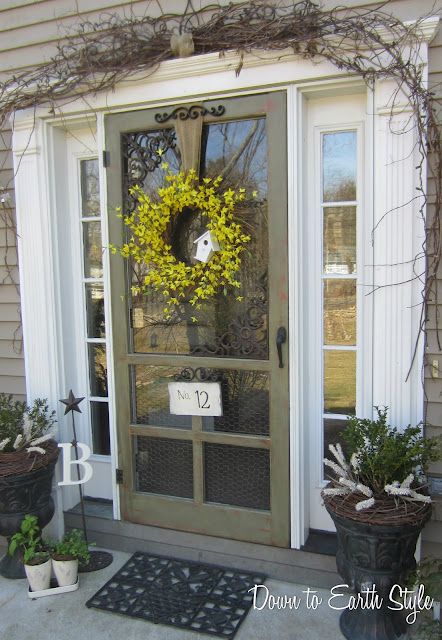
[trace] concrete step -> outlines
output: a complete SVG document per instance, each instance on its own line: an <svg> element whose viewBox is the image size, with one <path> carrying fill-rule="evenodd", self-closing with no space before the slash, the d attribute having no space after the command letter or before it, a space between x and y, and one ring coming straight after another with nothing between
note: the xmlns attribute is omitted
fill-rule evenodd
<svg viewBox="0 0 442 640"><path fill-rule="evenodd" d="M144 551L161 555L207 563L238 569L261 572L273 579L325 588L330 588L342 581L336 571L336 565L334 556L289 549L285 549L178 531L114 520L108 517L93 515L86 515L87 534L89 540L104 548L127 552ZM78 508L65 513L65 524L67 528L82 528L82 519ZM85 513L90 514L90 506Z"/></svg>

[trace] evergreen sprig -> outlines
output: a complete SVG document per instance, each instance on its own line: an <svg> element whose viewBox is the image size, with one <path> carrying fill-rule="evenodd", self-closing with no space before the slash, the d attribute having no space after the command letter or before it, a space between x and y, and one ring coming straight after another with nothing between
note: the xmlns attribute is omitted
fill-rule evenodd
<svg viewBox="0 0 442 640"><path fill-rule="evenodd" d="M348 456L356 454L358 459L358 477L360 482L370 487L375 495L383 494L386 486L394 483L402 481L412 473L418 479L425 475L430 463L436 460L441 456L440 443L437 438L424 438L420 426L408 426L403 430L387 425L388 407L375 407L377 414L377 419L363 419L350 415L347 425L342 434L345 442Z"/></svg>

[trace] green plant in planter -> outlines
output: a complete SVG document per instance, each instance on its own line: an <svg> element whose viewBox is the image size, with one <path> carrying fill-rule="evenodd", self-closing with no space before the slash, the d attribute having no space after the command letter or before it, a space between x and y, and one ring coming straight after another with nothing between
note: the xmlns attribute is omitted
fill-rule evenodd
<svg viewBox="0 0 442 640"><path fill-rule="evenodd" d="M11 538L8 549L9 554L13 555L17 549L22 553L24 565L38 565L48 560L49 555L41 536L41 529L38 523L38 517L27 514L22 522L19 531L14 534Z"/></svg>
<svg viewBox="0 0 442 640"><path fill-rule="evenodd" d="M57 542L51 544L51 554L54 559L59 560L63 560L78 559L81 563L86 564L89 562L90 556L87 543L81 530L77 529L73 529L65 533L61 541Z"/></svg>
<svg viewBox="0 0 442 640"><path fill-rule="evenodd" d="M419 426L409 426L402 431L387 424L387 408L375 407L378 419L363 419L350 415L347 425L342 434L346 452L339 443L335 445L331 444L329 448L335 460L324 459L324 464L333 470L335 476L331 478L333 486L323 489L322 496L345 499L350 495L355 495L361 498L355 505L356 511L363 511L375 505L377 500L382 500L388 496L392 497L397 507L401 506L404 502L431 502L430 498L425 492L426 481L425 474L430 463L441 457L440 442L437 438L424 438Z"/></svg>
<svg viewBox="0 0 442 640"><path fill-rule="evenodd" d="M11 453L23 451L45 454L45 447L41 446L53 438L54 434L50 432L55 423L55 411L50 412L47 400L36 398L31 407L24 402L14 400L12 395L0 394L0 453Z"/></svg>
<svg viewBox="0 0 442 640"><path fill-rule="evenodd" d="M11 536L18 532L22 521L27 512L37 516L40 526L44 527L52 518L55 508L51 493L52 480L56 463L59 453L59 449L54 437L55 412L50 410L46 399L35 399L31 405L15 400L12 395L0 394L0 534L10 540ZM12 555L8 554L0 560L0 575L9 578L20 578L25 576L18 552Z"/></svg>

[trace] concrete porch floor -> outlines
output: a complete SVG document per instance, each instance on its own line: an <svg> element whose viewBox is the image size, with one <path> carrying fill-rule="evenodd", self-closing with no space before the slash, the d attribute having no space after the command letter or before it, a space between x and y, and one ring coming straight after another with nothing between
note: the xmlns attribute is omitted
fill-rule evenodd
<svg viewBox="0 0 442 640"><path fill-rule="evenodd" d="M31 600L27 597L27 580L8 580L0 577L0 640L21 640L27 636L35 640L76 640L80 637L84 640L137 640L144 638L151 640L202 640L215 637L163 625L159 625L128 617L88 608L84 604L127 560L131 554L112 550L114 561L108 568L92 573L80 574L80 586L78 591ZM316 594L324 600L316 611L308 610L305 604L305 594L301 594L305 586L269 579L264 583L273 596L291 596L296 595L302 599L299 610L271 610L267 607L260 611L251 609L236 635L234 640L337 640L343 637L339 630L339 612L328 607L329 589L315 589ZM257 601L258 606L264 601L262 595Z"/></svg>

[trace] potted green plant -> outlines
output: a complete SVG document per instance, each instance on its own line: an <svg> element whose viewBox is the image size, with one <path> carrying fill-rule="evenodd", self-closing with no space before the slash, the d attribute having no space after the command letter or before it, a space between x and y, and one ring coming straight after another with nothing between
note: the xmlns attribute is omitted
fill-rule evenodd
<svg viewBox="0 0 442 640"><path fill-rule="evenodd" d="M49 588L51 575L51 559L49 553L46 549L41 536L41 529L38 524L38 520L36 516L27 514L22 521L19 530L11 537L8 549L8 554L13 555L18 551L21 555L31 591L41 591Z"/></svg>
<svg viewBox="0 0 442 640"><path fill-rule="evenodd" d="M332 471L330 485L321 491L324 503L336 526L338 542L337 569L349 586L358 593L358 602L363 602L372 590L379 598L380 608L366 608L362 606L346 609L340 617L341 632L350 640L380 640L405 638L408 628L403 612L390 603L395 585L403 585L416 566L414 554L418 536L431 515L431 498L428 494L425 474L429 464L440 457L440 445L436 438L423 438L421 427L410 426L402 430L387 425L387 408L375 407L377 415L376 419L362 419L351 416L342 434L344 446L338 443L329 447L333 460L324 459L325 466Z"/></svg>
<svg viewBox="0 0 442 640"><path fill-rule="evenodd" d="M81 530L77 529L73 529L65 533L62 540L51 545L51 553L53 570L59 586L67 586L77 583L78 567L79 561L86 565L89 561L90 556L88 545Z"/></svg>
<svg viewBox="0 0 442 640"><path fill-rule="evenodd" d="M15 400L12 395L0 394L0 534L10 539L13 534L17 532L25 514L36 515L40 527L44 527L52 518L54 511L54 503L51 495L53 474L59 451L57 443L54 439L55 411L50 411L47 401L43 399L36 399L31 405ZM9 578L24 578L23 566L16 552L11 556L7 554L0 562L0 575Z"/></svg>

